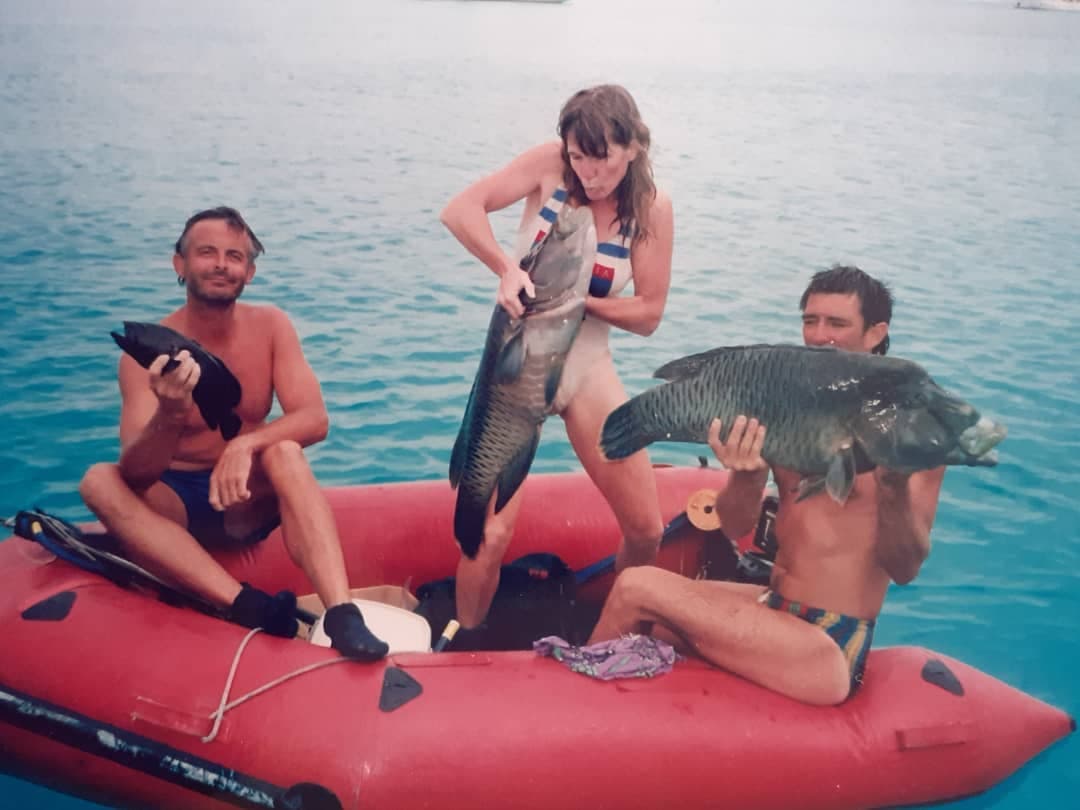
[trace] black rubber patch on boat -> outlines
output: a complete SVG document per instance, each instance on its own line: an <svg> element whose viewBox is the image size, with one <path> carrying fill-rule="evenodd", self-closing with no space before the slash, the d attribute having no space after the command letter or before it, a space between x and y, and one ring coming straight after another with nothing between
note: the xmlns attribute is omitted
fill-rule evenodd
<svg viewBox="0 0 1080 810"><path fill-rule="evenodd" d="M921 675L924 680L943 689L952 694L959 696L964 696L963 686L953 672L940 659L929 659L923 667Z"/></svg>
<svg viewBox="0 0 1080 810"><path fill-rule="evenodd" d="M342 810L342 805L335 795L328 789L315 783L306 782L296 784L289 788L275 800L274 809L283 808L283 810Z"/></svg>
<svg viewBox="0 0 1080 810"><path fill-rule="evenodd" d="M64 591L53 595L33 605L22 612L21 616L24 620L33 621L61 621L68 616L76 599L76 593L72 591Z"/></svg>
<svg viewBox="0 0 1080 810"><path fill-rule="evenodd" d="M385 712L390 712L419 696L422 692L421 684L400 668L391 666L386 669L379 701L379 709Z"/></svg>

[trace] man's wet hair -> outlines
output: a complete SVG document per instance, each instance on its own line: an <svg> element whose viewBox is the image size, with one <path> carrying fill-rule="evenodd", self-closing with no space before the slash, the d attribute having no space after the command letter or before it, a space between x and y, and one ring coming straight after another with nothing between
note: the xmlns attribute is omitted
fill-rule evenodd
<svg viewBox="0 0 1080 810"><path fill-rule="evenodd" d="M891 322L893 303L892 293L887 284L876 279L855 266L846 266L837 264L826 270L820 271L814 274L800 301L800 310L805 310L810 296L816 294L854 294L858 296L861 314L864 321L864 328L868 329L875 324L883 322L887 324ZM871 350L874 354L886 355L889 345L889 337L887 333L882 341Z"/></svg>
<svg viewBox="0 0 1080 810"><path fill-rule="evenodd" d="M242 216L236 209L225 206L218 207L204 210L192 215L186 222L182 232L175 245L175 253L183 257L187 248L187 237L192 227L199 222L206 220L221 220L226 222L231 229L242 231L248 236L251 246L249 262L253 262L256 258L264 252L264 247Z"/></svg>

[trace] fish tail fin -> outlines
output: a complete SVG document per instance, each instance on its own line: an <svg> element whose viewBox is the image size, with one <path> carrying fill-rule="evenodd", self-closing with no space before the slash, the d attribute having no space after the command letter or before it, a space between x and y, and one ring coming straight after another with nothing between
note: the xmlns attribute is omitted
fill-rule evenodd
<svg viewBox="0 0 1080 810"><path fill-rule="evenodd" d="M239 417L231 411L221 416L219 428L224 439L228 441L235 437L239 433L242 423Z"/></svg>
<svg viewBox="0 0 1080 810"><path fill-rule="evenodd" d="M491 499L490 490L478 497L475 489L466 485L459 487L454 516L454 534L463 553L470 559L475 559L483 539L488 505ZM521 446L498 475L495 484L496 497L494 507L494 513L500 512L521 486L530 468L538 446L541 426L537 425L533 436Z"/></svg>
<svg viewBox="0 0 1080 810"><path fill-rule="evenodd" d="M708 429L715 411L694 387L677 381L657 386L633 397L613 410L606 418L600 435L600 450L607 460L623 459L656 441L702 443L707 441Z"/></svg>
<svg viewBox="0 0 1080 810"><path fill-rule="evenodd" d="M454 535L464 555L470 559L475 559L483 538L487 507L487 500L474 498L466 486L458 490L454 515Z"/></svg>
<svg viewBox="0 0 1080 810"><path fill-rule="evenodd" d="M615 408L606 418L601 431L600 448L603 455L609 460L616 460L626 458L656 440L642 418L636 397Z"/></svg>

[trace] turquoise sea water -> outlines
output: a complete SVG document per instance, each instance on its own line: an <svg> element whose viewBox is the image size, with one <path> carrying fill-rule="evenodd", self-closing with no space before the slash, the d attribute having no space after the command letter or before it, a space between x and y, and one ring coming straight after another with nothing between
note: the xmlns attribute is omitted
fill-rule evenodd
<svg viewBox="0 0 1080 810"><path fill-rule="evenodd" d="M729 343L799 340L797 300L811 272L841 260L890 280L897 296L892 351L920 361L942 382L1010 426L999 468L951 470L945 479L930 558L916 583L892 591L879 626L879 644L921 644L957 657L1075 715L1080 714L1078 622L1080 394L1080 158L1080 14L1023 12L1007 1L853 0L747 2L578 0L558 5L411 0L295 2L0 0L0 307L2 311L0 515L37 503L78 520L86 517L74 487L88 464L117 455L116 349L106 334L124 319L156 320L183 300L170 267L171 245L190 212L223 202L241 208L268 249L246 298L283 305L293 315L330 407L332 435L310 454L317 474L327 485L443 477L490 313L496 285L437 223L439 207L467 182L552 134L558 107L573 90L602 81L619 81L633 91L654 134L656 177L675 199L676 241L672 291L663 326L648 340L623 333L612 338L618 369L631 392L648 386L653 368L682 354ZM1080 738L1073 735L988 794L949 805L960 810L1072 806L1080 789ZM85 808L96 806L0 776L0 808ZM577 466L558 420L549 424L534 470L569 470ZM691 464L700 448L661 444L652 452L656 461ZM496 216L498 235L509 241L519 210Z"/></svg>

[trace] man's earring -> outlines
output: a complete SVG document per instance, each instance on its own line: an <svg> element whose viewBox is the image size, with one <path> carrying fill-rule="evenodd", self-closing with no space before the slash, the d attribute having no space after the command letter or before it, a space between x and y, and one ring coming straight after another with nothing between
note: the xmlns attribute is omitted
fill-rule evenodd
<svg viewBox="0 0 1080 810"><path fill-rule="evenodd" d="M177 276L177 284L182 287L185 285L186 281L185 277L181 276Z"/></svg>

